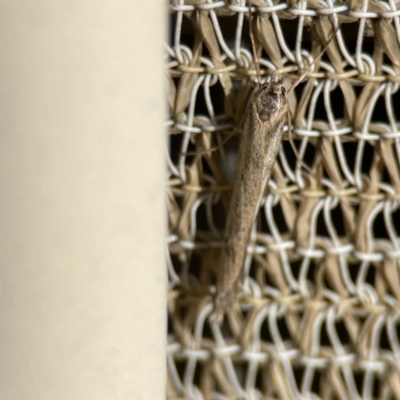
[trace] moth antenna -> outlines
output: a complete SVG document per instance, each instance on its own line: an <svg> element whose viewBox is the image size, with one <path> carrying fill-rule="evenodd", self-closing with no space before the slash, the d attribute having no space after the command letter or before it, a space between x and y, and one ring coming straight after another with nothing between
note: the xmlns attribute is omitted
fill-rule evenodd
<svg viewBox="0 0 400 400"><path fill-rule="evenodd" d="M261 86L262 85L260 68L259 65L259 59L256 53L255 41L253 32L252 23L252 17L251 4L249 0L247 1L249 10L248 12L249 20L249 30L250 38L252 46L252 50L255 67L257 74L257 78L259 86Z"/></svg>
<svg viewBox="0 0 400 400"><path fill-rule="evenodd" d="M303 75L299 76L289 89L288 88L287 94L289 94L299 85L311 68L323 55L335 37L340 28L340 24L332 35L323 49L320 53L312 62L306 69L302 74Z"/></svg>

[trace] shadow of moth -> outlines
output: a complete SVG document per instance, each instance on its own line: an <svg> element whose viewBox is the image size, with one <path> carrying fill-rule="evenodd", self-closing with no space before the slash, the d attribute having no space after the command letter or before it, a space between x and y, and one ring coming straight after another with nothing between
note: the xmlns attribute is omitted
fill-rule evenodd
<svg viewBox="0 0 400 400"><path fill-rule="evenodd" d="M272 81L263 85L252 97L245 120L243 137L239 148L237 169L228 213L224 239L224 245L221 251L217 276L216 289L212 319L220 323L226 310L231 306L240 291L243 278L243 269L252 227L254 222L274 164L281 144L284 125L288 119L290 125L289 104L286 96L301 82L312 65L320 59L337 32L339 27L333 34L320 54L309 66L306 70L293 84L287 93L282 84Z"/></svg>

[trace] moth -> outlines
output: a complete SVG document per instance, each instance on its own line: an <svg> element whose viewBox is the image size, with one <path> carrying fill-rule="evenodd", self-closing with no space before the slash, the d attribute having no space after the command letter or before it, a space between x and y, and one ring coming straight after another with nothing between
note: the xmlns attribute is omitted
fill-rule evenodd
<svg viewBox="0 0 400 400"><path fill-rule="evenodd" d="M240 289L243 276L243 267L245 260L252 227L280 147L284 127L289 112L286 91L282 84L271 80L269 83L263 85L254 95L250 103L244 126L243 138L239 149L237 169L226 224L224 243L220 256L216 287L216 294L214 300L214 319L220 322L225 311L234 301Z"/></svg>
<svg viewBox="0 0 400 400"><path fill-rule="evenodd" d="M236 174L228 213L224 239L224 244L220 254L214 300L213 320L221 322L225 312L233 303L240 290L243 277L243 269L252 227L254 222L274 164L281 144L284 126L290 116L287 94L304 79L305 75L312 66L323 54L336 34L338 28L333 34L320 54L309 66L305 72L298 78L287 93L281 82L270 81L262 86L252 97L245 120L243 137L239 148Z"/></svg>

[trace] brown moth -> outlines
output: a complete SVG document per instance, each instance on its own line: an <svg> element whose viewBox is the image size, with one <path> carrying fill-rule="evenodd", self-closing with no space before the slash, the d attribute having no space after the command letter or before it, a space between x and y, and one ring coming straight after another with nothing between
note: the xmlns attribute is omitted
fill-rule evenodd
<svg viewBox="0 0 400 400"><path fill-rule="evenodd" d="M227 220L224 242L220 257L214 302L214 317L217 321L221 320L226 309L231 305L239 291L243 276L243 269L252 227L255 219L281 143L283 130L288 114L288 101L286 97L286 90L281 83L271 81L263 86L253 95L245 121L243 138L239 149L237 170Z"/></svg>
<svg viewBox="0 0 400 400"><path fill-rule="evenodd" d="M243 277L243 269L252 227L255 219L282 141L283 129L287 119L290 126L289 104L286 96L302 81L309 70L321 57L339 30L339 26L328 41L325 47L304 72L292 85L287 93L281 82L271 81L263 86L256 92L251 100L244 124L244 131L238 155L238 162L232 195L228 213L223 247L220 254L212 319L220 323L226 310L231 306L240 290ZM252 43L254 48L254 40L251 34Z"/></svg>

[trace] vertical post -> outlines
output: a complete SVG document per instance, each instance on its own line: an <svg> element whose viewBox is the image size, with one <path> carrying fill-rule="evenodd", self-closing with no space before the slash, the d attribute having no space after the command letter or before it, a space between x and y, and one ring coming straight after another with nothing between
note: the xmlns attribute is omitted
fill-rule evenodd
<svg viewBox="0 0 400 400"><path fill-rule="evenodd" d="M164 264L164 104L162 75L163 57L162 42L166 28L164 6L156 0L71 1L27 0L23 2L3 0L0 7L0 369L0 398L14 400L100 400L165 399L165 392L166 270Z"/></svg>

